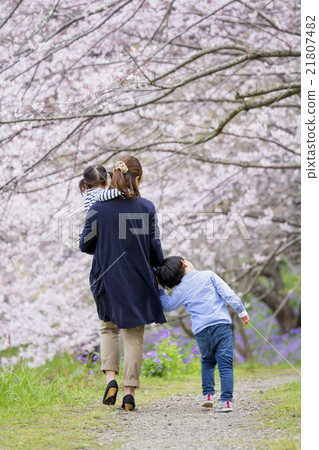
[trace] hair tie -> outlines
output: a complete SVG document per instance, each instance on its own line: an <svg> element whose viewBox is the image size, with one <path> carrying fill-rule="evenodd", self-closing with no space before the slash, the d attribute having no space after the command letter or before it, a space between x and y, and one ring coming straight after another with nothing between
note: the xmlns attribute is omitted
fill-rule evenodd
<svg viewBox="0 0 319 450"><path fill-rule="evenodd" d="M115 170L119 170L124 174L126 174L128 172L128 168L124 161L118 161L115 165Z"/></svg>

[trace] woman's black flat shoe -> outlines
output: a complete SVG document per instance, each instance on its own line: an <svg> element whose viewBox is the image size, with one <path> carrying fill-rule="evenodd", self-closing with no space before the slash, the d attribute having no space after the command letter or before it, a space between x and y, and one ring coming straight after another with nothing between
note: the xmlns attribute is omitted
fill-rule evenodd
<svg viewBox="0 0 319 450"><path fill-rule="evenodd" d="M122 404L122 408L126 410L127 411L134 410L135 408L135 404L134 397L130 394L128 394L124 396Z"/></svg>
<svg viewBox="0 0 319 450"><path fill-rule="evenodd" d="M116 381L117 380L113 380L108 383L108 384L102 400L103 404L108 405L115 405L116 401L117 394L118 390L118 385Z"/></svg>

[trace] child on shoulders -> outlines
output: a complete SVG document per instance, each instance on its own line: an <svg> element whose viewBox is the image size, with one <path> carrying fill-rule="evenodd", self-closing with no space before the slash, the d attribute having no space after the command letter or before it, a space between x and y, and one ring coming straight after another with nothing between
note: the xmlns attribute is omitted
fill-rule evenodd
<svg viewBox="0 0 319 450"><path fill-rule="evenodd" d="M116 189L110 189L106 190L106 186L108 185L107 176L107 172L105 168L101 165L91 165L86 168L83 173L83 177L79 183L79 188L82 194L86 192L86 195L84 201L84 208L86 212L87 212L94 202L98 201L107 201L113 199L122 195L120 191Z"/></svg>

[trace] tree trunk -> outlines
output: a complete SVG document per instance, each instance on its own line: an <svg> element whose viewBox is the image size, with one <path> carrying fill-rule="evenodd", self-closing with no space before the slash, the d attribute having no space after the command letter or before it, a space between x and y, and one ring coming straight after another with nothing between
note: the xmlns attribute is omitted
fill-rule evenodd
<svg viewBox="0 0 319 450"><path fill-rule="evenodd" d="M272 290L262 285L260 281L257 281L252 293L270 308L275 313L286 295L284 291L284 284L280 272L278 262L273 261L265 267L261 275L267 278L269 282L269 285L272 285ZM298 326L299 321L294 312L290 304L288 299L277 313L276 318L283 334L289 330Z"/></svg>

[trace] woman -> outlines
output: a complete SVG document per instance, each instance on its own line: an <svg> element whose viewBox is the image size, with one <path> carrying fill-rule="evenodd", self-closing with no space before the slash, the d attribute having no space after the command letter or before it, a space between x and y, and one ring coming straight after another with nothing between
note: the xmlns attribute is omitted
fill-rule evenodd
<svg viewBox="0 0 319 450"><path fill-rule="evenodd" d="M142 362L144 325L155 322L164 324L165 320L159 297L156 280L152 267L157 267L163 259L155 208L149 200L140 197L139 188L142 175L141 163L134 157L128 156L116 163L112 179L112 186L122 192L122 196L107 202L97 202L93 204L87 215L80 242L81 251L94 255L90 277L91 289L96 303L98 315L101 320L101 350L102 370L106 375L107 386L103 399L103 404L115 404L118 388L115 378L119 371L120 353L119 329L123 329L124 353L124 395L122 407L128 410L135 408L134 393L139 384Z"/></svg>

